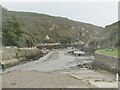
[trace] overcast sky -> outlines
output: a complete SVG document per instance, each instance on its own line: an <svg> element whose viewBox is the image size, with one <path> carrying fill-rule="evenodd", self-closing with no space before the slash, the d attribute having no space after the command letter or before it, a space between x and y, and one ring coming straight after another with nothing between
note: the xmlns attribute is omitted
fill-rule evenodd
<svg viewBox="0 0 120 90"><path fill-rule="evenodd" d="M16 11L35 12L40 13L47 14L51 15L56 16L66 17L73 20L77 20L77 21L89 23L100 26L103 26L111 24L117 21L118 19L118 4L117 2L113 2L115 0L111 0L112 2L74 2L76 1L72 2L13 2L15 1L9 2L1 2L1 5L6 8L10 10ZM33 1L35 0L31 0Z"/></svg>

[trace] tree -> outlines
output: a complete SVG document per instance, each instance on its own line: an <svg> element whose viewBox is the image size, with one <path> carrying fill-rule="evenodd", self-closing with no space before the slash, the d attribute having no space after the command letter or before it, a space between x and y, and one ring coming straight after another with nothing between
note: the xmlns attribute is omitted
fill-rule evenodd
<svg viewBox="0 0 120 90"><path fill-rule="evenodd" d="M64 45L65 44L70 44L72 40L70 37L62 37L64 38L60 38L59 41L60 43Z"/></svg>

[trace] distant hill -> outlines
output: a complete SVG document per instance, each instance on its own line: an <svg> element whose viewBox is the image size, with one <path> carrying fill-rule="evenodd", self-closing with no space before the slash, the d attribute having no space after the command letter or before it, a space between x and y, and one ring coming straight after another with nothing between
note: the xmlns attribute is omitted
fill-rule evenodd
<svg viewBox="0 0 120 90"><path fill-rule="evenodd" d="M102 34L100 41L100 45L103 47L111 47L118 46L118 42L120 38L118 37L120 34L120 32L118 27L120 22L116 22L110 25L106 26L104 32ZM119 43L119 45L120 45L120 44Z"/></svg>
<svg viewBox="0 0 120 90"><path fill-rule="evenodd" d="M93 37L97 37L96 36L101 34L104 30L104 28L96 26L91 24L85 23L80 22L71 20L67 18L52 16L38 13L24 12L8 11L8 10L3 8L2 11L3 24L2 28L3 32L3 45L9 45L21 47L32 46L36 45L40 43L57 42L63 43L68 43L72 42L79 41L83 42L84 44L88 42L87 41Z"/></svg>

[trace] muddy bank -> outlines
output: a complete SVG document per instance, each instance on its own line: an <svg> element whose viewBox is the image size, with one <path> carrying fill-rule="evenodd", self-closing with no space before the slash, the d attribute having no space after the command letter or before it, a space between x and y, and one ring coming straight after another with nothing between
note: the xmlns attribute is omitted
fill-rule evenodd
<svg viewBox="0 0 120 90"><path fill-rule="evenodd" d="M3 75L3 88L95 88L96 86L89 84L85 83L82 81L80 81L76 79L70 77L66 74L52 73L48 73L37 71L21 71L23 72L17 71L16 71ZM7 80L9 77L9 81Z"/></svg>
<svg viewBox="0 0 120 90"><path fill-rule="evenodd" d="M114 75L107 72L103 72L103 71L100 72L89 70L85 68L83 70L83 68L81 69L71 69L63 70L52 72L43 72L34 70L18 71L13 71L5 73L2 76L3 84L3 88L80 88L80 89L81 90L81 88L87 88L87 89L92 88L116 88L117 86L117 84L115 80L115 76ZM114 90L112 89L107 89L110 90Z"/></svg>

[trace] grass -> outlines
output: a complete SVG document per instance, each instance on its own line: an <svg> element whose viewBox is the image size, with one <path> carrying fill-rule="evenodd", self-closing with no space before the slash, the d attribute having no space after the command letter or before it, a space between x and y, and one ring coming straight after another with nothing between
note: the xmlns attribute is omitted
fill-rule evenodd
<svg viewBox="0 0 120 90"><path fill-rule="evenodd" d="M116 48L114 49L102 49L97 51L97 53L103 54L106 55L118 57L118 49Z"/></svg>

